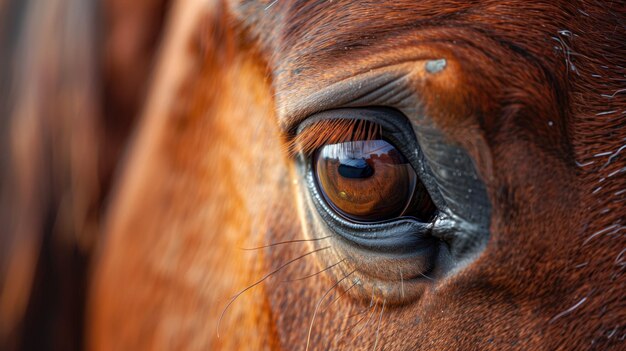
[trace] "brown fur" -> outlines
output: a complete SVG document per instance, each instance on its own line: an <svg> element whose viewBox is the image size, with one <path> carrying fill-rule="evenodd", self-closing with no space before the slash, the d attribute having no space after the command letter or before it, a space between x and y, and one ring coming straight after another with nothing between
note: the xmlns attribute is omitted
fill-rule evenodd
<svg viewBox="0 0 626 351"><path fill-rule="evenodd" d="M235 47L233 55L267 63L271 80L266 83L259 76L260 89L274 92L279 125L287 132L295 120L319 109L336 107L325 102L309 103L319 89L375 67L414 60L446 57L451 65L436 79L416 79L415 84L426 109L439 127L471 152L486 180L494 210L490 243L480 258L409 306L368 309L380 319L379 334L372 330L351 340L335 337L350 325L348 316L363 308L362 302L344 297L340 306L316 317L310 341L314 349L372 347L378 340L387 349L611 349L622 344L624 314L622 265L616 264L623 246L623 201L624 177L607 176L623 168L623 159L618 156L581 167L602 152L617 152L626 136L618 115L624 106L624 94L613 94L623 86L624 56L623 8L578 3L488 2L479 3L401 2L374 4L335 2L279 2L271 3L244 2L231 7L244 28L207 51L216 56L227 47ZM274 348L301 349L307 342L307 326L317 301L333 283L321 277L282 285L276 277L235 300L232 309L243 308L249 312L228 311L222 326L222 346L228 349L258 349L246 340L269 328L275 331ZM291 222L296 221L289 197L278 196L275 206L258 190L245 193L231 212L208 212L207 223L244 228L241 215L257 218L251 202L263 201L264 207L280 213L280 223L259 221L252 232L265 233L260 241L273 242L303 238ZM147 239L157 229L162 234L165 214L146 228L146 217L150 210L141 206L134 221L113 216L115 223L137 223L109 231L113 238L143 232ZM258 276L311 249L304 245L284 245L254 256L264 264ZM232 128L237 136L247 131L231 113L225 114L185 114L184 122L203 117L228 123L219 128L204 128L206 137L216 142ZM217 299L207 313L184 315L193 340L212 338L211 329L220 306ZM215 192L237 193L250 181L219 169L222 181L206 181ZM287 161L275 161L260 173L265 187L274 183L279 194L290 194L287 175L272 179L265 172L275 167L287 169ZM313 254L282 270L280 276L302 276L320 269ZM247 141L240 154L229 147L228 156L262 161L274 153L260 144L258 149ZM199 154L220 166L219 156L180 134L176 138L194 146L177 157L184 159ZM252 78L237 68L231 81L211 80L211 88L221 91L233 86L243 92L235 77ZM230 318L256 319L256 302L265 300L267 323L234 322ZM125 263L125 255L119 253L118 260L104 259L121 267L164 265L162 257L141 264ZM163 336L155 327L130 336L135 341ZM253 37L261 50L251 53L235 48ZM203 277L216 283L225 279L206 264ZM254 123L272 123L272 113L254 114ZM157 290L179 296L178 284L166 284ZM255 325L248 337L239 334L244 323ZM237 256L237 245L222 246L231 258ZM179 305L159 300L142 308ZM273 140L271 134L262 134L258 128L255 140ZM612 110L618 111L600 123L597 116ZM192 270L193 264L175 260L182 270ZM188 102L196 94L184 92L179 98ZM226 299L229 292L213 289L212 293ZM205 234L212 238L223 236L219 229ZM114 340L116 333L106 334L106 328L93 328ZM194 232L179 226L175 235ZM247 230L237 229L238 237L245 240ZM130 245L126 239L107 249ZM244 174L260 172L249 164ZM228 208L229 198L220 198L222 208ZM181 203L203 204L187 197ZM224 21L213 19L218 27L221 32ZM119 309L127 311L133 305L127 302ZM167 206L167 213L177 213L176 207ZM141 320L134 319L127 325L136 327ZM595 192L601 177L605 185ZM158 315L170 319L168 310ZM153 183L155 172L147 171ZM196 288L194 295L205 290Z"/></svg>
<svg viewBox="0 0 626 351"><path fill-rule="evenodd" d="M172 8L157 70L132 149L106 218L105 238L98 250L88 305L88 348L107 350L167 349L284 350L316 349L463 350L622 350L626 336L625 263L626 193L626 92L626 8L622 2L493 0L477 2L447 1L277 1L180 1ZM323 272L323 249L283 266L287 261L312 252L313 245L298 240L311 239L301 228L303 201L298 191L301 185L284 142L295 125L310 114L329 108L368 105L350 97L327 99L321 93L382 72L402 72L412 93L419 97L420 108L449 139L469 151L486 185L492 207L489 244L476 260L425 290L414 302L392 307L375 298L368 302L333 286L350 269L343 261ZM427 59L447 58L446 70L431 76L422 68ZM219 339L216 334L221 312L234 294L277 271L232 302L221 321ZM239 248L293 241L250 252ZM304 144L317 146L320 141L312 136ZM332 135L328 124L320 129Z"/></svg>

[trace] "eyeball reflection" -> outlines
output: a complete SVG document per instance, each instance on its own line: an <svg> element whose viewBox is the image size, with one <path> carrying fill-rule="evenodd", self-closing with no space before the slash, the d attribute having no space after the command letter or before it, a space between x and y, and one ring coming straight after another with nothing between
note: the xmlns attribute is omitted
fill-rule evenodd
<svg viewBox="0 0 626 351"><path fill-rule="evenodd" d="M327 203L340 215L350 220L358 222L376 222L395 218L407 214L426 221L432 214L434 207L411 165L395 147L385 140L362 140L326 145L320 148L314 158L314 172L319 189ZM416 207L416 211L406 212Z"/></svg>

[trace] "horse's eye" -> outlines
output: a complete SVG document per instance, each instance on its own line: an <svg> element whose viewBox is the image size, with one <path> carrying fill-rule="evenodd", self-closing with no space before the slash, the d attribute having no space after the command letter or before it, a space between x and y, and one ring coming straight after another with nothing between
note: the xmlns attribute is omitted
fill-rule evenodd
<svg viewBox="0 0 626 351"><path fill-rule="evenodd" d="M426 222L434 216L435 207L415 171L405 157L395 147L385 140L361 140L322 146L316 153L313 159L316 182L320 192L333 210L346 219L357 222L379 222L405 216L410 216Z"/></svg>

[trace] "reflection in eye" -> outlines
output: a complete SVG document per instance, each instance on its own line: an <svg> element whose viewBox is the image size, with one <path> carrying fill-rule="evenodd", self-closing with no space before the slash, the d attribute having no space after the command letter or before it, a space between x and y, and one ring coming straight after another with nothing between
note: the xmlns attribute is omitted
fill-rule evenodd
<svg viewBox="0 0 626 351"><path fill-rule="evenodd" d="M314 156L314 171L319 189L328 204L343 217L356 222L377 222L396 218L402 216L411 216L426 222L434 215L435 207L413 168L403 155L392 145L384 140L360 140L322 146Z"/></svg>

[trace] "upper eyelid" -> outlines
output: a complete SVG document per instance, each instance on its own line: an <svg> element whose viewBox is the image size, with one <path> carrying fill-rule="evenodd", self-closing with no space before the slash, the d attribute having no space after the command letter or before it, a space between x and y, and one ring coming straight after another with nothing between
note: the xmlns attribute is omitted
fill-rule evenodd
<svg viewBox="0 0 626 351"><path fill-rule="evenodd" d="M278 111L280 126L283 132L289 134L309 116L334 109L358 107L366 105L378 106L389 105L380 101L373 101L352 105L353 100L364 93L386 85L391 81L397 80L399 76L407 77L409 73L415 71L415 62L428 60L422 57L415 57L404 61L378 67L365 69L359 73L336 81L320 90L309 93L301 93L297 91L285 95L280 98Z"/></svg>

